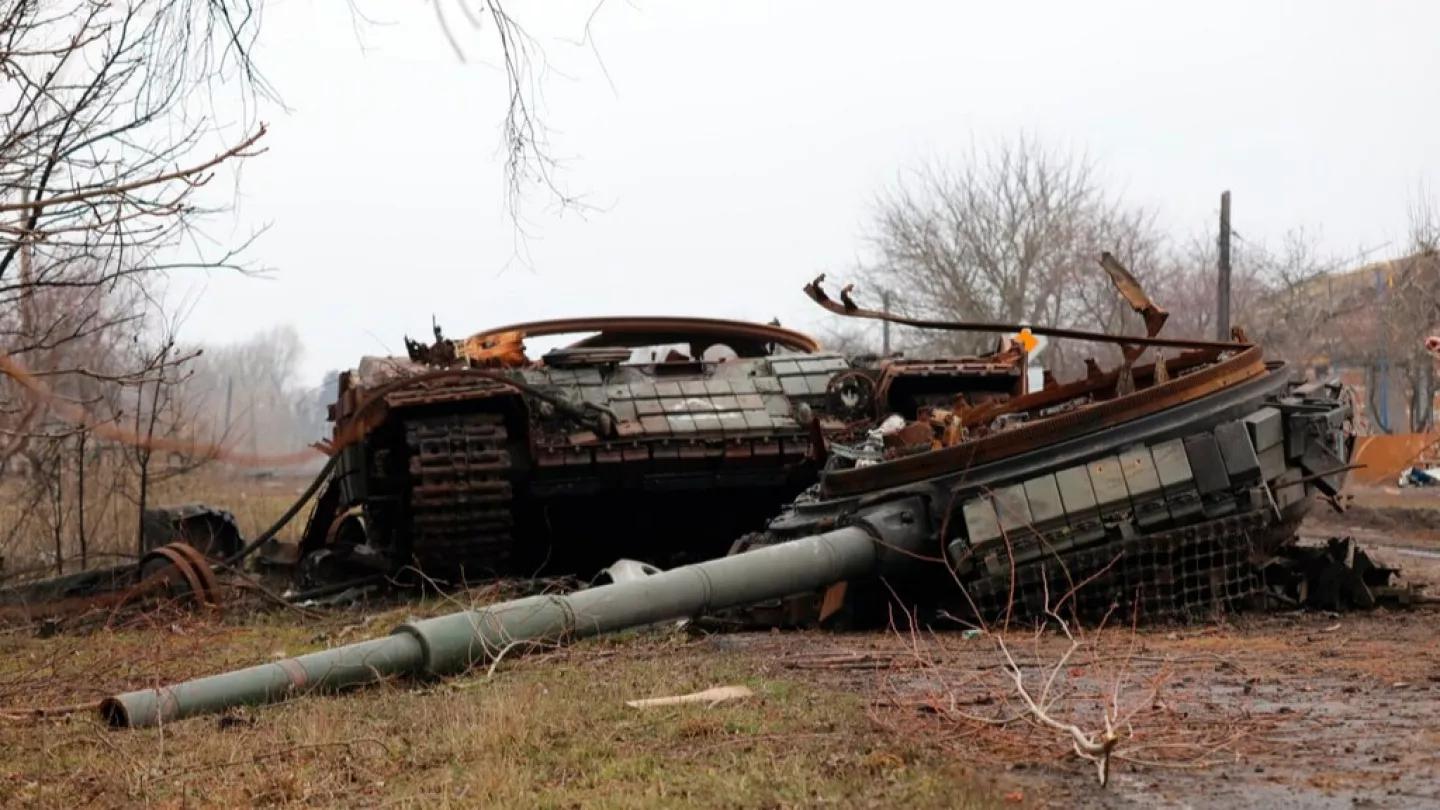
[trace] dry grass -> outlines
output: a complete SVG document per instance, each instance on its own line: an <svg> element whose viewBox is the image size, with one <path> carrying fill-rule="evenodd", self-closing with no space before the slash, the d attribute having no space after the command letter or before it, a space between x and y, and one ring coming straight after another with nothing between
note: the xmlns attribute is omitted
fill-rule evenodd
<svg viewBox="0 0 1440 810"><path fill-rule="evenodd" d="M482 674L434 684L397 683L336 697L319 697L224 718L197 718L154 731L111 732L90 715L0 725L0 805L72 806L83 805L234 806L250 805L675 806L775 807L816 805L953 807L984 804L969 773L925 741L889 734L868 720L863 698L763 676L763 662L710 642L679 637L631 636L518 660L487 678ZM315 624L275 614L232 623L197 618L150 628L44 640L14 635L0 637L0 705L66 704L95 698L106 691L196 675L369 637L398 622L402 609L361 624L356 614L336 616ZM626 699L688 692L722 684L747 684L758 697L721 705L638 710L623 706Z"/></svg>
<svg viewBox="0 0 1440 810"><path fill-rule="evenodd" d="M29 571L41 576L55 574L54 524L59 516L66 573L79 570L78 514L73 483L62 495L58 512L32 483L12 474L0 476L0 581L5 574L22 575ZM255 537L289 507L313 477L302 473L260 477L207 468L181 477L156 482L147 498L150 508L197 502L232 512L244 537ZM125 470L117 480L103 485L93 480L86 494L86 532L90 568L111 565L134 557L138 516L131 471ZM304 524L304 511L281 534L282 540L297 537Z"/></svg>
<svg viewBox="0 0 1440 810"><path fill-rule="evenodd" d="M319 697L223 718L199 718L151 731L111 732L90 714L26 722L0 721L0 806L344 806L411 805L614 807L675 806L772 807L812 805L954 807L984 803L969 773L923 741L887 733L868 718L863 698L852 693L833 693L762 675L765 662L700 641L632 635L505 663L490 679L481 674L434 684L396 683L335 697ZM339 613L317 622L289 613L268 613L226 620L158 614L128 628L39 640L18 629L0 630L0 711L86 702L116 691L173 681L355 641L385 632L408 615L453 611L455 604L435 602L372 616ZM246 536L254 536L284 510L307 481L298 478L242 479L201 475L161 485L151 503L202 502L232 510ZM691 706L639 711L624 706L625 699L682 693L734 682L751 687L758 697L712 708ZM118 501L92 525L91 547L127 551L133 543L133 515ZM48 550L43 537L28 547L9 549L24 559Z"/></svg>

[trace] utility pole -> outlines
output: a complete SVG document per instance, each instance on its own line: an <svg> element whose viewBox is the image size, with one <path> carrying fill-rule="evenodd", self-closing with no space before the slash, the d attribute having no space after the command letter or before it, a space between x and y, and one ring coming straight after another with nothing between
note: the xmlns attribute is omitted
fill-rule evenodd
<svg viewBox="0 0 1440 810"><path fill-rule="evenodd" d="M252 457L258 457L258 433L256 429L256 402L255 398L254 387L252 386L250 392L249 419L251 454Z"/></svg>
<svg viewBox="0 0 1440 810"><path fill-rule="evenodd" d="M882 322L882 356L889 356L890 352L890 331L891 323L887 320ZM891 293L887 288L882 291L882 308L888 314L890 311Z"/></svg>
<svg viewBox="0 0 1440 810"><path fill-rule="evenodd" d="M227 379L223 421L221 429L222 434L227 434L231 427L233 391L233 376L228 376Z"/></svg>
<svg viewBox="0 0 1440 810"><path fill-rule="evenodd" d="M1221 196L1220 218L1218 242L1218 267L1216 333L1217 341L1227 341L1230 336L1231 271L1230 248L1231 231L1230 206L1230 193L1227 189Z"/></svg>
<svg viewBox="0 0 1440 810"><path fill-rule="evenodd" d="M1392 432L1389 401L1390 386L1388 349L1389 337L1384 317L1380 314L1389 311L1388 290L1388 279L1381 269L1377 268L1374 275L1376 291L1376 299L1380 304L1375 310L1379 322L1377 332L1380 336L1380 360L1375 376L1375 387L1378 394L1378 401L1374 421L1383 432L1388 434ZM1372 397L1371 402L1377 401Z"/></svg>

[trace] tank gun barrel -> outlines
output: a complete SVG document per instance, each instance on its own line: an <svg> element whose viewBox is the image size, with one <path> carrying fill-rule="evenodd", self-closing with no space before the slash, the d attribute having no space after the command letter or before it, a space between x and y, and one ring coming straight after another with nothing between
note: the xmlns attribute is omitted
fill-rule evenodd
<svg viewBox="0 0 1440 810"><path fill-rule="evenodd" d="M926 509L914 498L881 505L853 525L737 555L680 567L640 579L587 589L566 595L539 595L404 624L389 636L168 686L119 694L102 701L100 713L112 727L142 728L238 706L272 703L314 692L329 692L404 675L445 676L494 660L511 647L555 643L677 619L814 590L837 582L874 575L890 557L885 546L912 546L929 535Z"/></svg>

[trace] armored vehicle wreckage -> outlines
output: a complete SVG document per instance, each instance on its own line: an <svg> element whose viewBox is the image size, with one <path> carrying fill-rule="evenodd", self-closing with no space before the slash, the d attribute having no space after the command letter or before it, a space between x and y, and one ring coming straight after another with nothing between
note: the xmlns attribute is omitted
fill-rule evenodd
<svg viewBox="0 0 1440 810"><path fill-rule="evenodd" d="M1119 345L1122 362L1108 373L1089 361L1087 376L953 415L963 440L873 465L833 468L759 533L743 538L736 550L779 544L859 521L886 502L910 500L928 528L917 560L899 556L888 565L888 585L869 594L883 599L899 586L917 602L990 620L1011 615L1040 615L1066 602L1065 610L1095 616L1115 609L1128 618L1177 618L1251 606L1268 597L1266 574L1282 575L1279 554L1294 542L1300 522L1317 500L1336 502L1354 443L1350 394L1336 382L1298 380L1284 362L1271 361L1237 329L1230 342L1158 339L1165 316L1108 256L1101 261L1147 324L1147 336L1105 336L1034 327L1035 334ZM932 329L993 332L1002 325L921 321L863 309L846 297L835 303L816 282L806 292L832 312ZM822 616L842 604L843 587L810 597ZM1147 347L1157 358L1149 364L1135 363Z"/></svg>
<svg viewBox="0 0 1440 810"><path fill-rule="evenodd" d="M971 404L970 397L923 403L891 429L868 430L856 438L819 437L827 459L818 479L761 532L747 536L729 556L564 594L545 594L404 624L388 636L182 683L115 694L99 710L110 725L141 728L242 704L265 703L407 675L451 675L530 643L543 645L775 600L818 601L822 613L881 594L907 609L926 606L977 624L1056 612L1103 617L1113 612L1135 621L1246 607L1264 595L1267 562L1294 541L1298 522L1317 499L1334 499L1349 467L1352 409L1339 385L1296 381L1284 363L1269 360L1239 332L1228 342L1157 338L1164 317L1124 272L1106 265L1123 293L1146 319L1147 336L1119 336L1031 326L1034 335L1120 345L1121 363L1109 372L1092 363L1085 378ZM841 315L883 319L920 328L1008 333L1015 325L921 321L863 309L845 292L837 303L816 282L806 289L821 304ZM884 439L908 433L911 437L884 449ZM1146 349L1157 355L1149 364L1137 363Z"/></svg>
<svg viewBox="0 0 1440 810"><path fill-rule="evenodd" d="M453 580L542 571L589 574L619 556L637 556L666 566L722 554L737 536L755 530L817 478L828 440L864 437L888 414L914 418L924 410L1003 401L1026 392L1026 351L1008 340L992 355L931 360L871 357L852 359L822 349L811 337L778 326L692 318L590 318L502 326L455 342L437 333L432 345L407 340L409 358L367 358L340 378L339 400L329 409L334 428L331 471L295 552L309 581L331 581L367 569L389 572L413 564L430 576ZM524 342L569 335L572 341L531 359ZM878 459L898 451L894 436L874 439L859 456Z"/></svg>

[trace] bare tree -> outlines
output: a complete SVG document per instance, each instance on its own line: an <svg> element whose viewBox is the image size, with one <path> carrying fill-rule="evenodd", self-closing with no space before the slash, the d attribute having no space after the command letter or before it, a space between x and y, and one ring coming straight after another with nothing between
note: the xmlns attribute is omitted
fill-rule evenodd
<svg viewBox="0 0 1440 810"><path fill-rule="evenodd" d="M0 348L12 359L53 375L60 370L41 367L33 358L103 332L137 331L136 313L115 307L122 285L144 292L148 276L178 267L155 259L193 232L200 210L192 197L218 165L253 155L265 128L258 126L226 147L222 129L206 118L191 116L192 100L214 80L253 76L247 56L252 10L246 1L201 3L188 0L73 0L57 3L9 0L0 9L0 72L7 80L0 92L0 313ZM78 356L66 372L85 375L88 358ZM234 254L228 253L196 264L226 264ZM45 296L64 297L63 305L45 307Z"/></svg>
<svg viewBox="0 0 1440 810"><path fill-rule="evenodd" d="M101 268L100 284L152 270L147 261L157 247L172 245L197 214L192 193L221 162L250 155L264 130L261 125L226 147L206 149L222 131L209 119L190 115L195 92L235 71L248 75L248 4L175 0L75 0L59 3L9 0L0 16L0 67L7 79L0 122L0 250L0 293L12 299L29 287L68 284L63 271L76 261ZM23 252L31 257L31 277L16 280L10 272Z"/></svg>
<svg viewBox="0 0 1440 810"><path fill-rule="evenodd" d="M25 478L0 478L7 496L45 509L57 567L62 564L69 534L88 562L92 526L139 524L126 506L143 509L151 482L211 458L232 428L230 418L211 419L209 440L195 436L207 403L192 401L188 368L198 354L177 342L169 315L156 305L155 281L170 272L201 266L242 268L243 243L207 250L197 192L218 168L259 154L265 127L252 121L224 127L209 116L214 94L239 94L247 110L269 90L248 57L258 30L260 0L0 0L0 251L0 472L25 470ZM553 179L554 168L536 103L545 54L498 0L456 1L452 7L480 32L494 35L509 87L503 138L512 213L523 186L539 182L568 205ZM273 431L278 443L299 439L292 378L299 343L290 332L262 346L247 372L257 394L250 415L263 407L282 429ZM24 520L7 524L0 551L35 532ZM168 454L164 471L153 470L157 448ZM132 492L125 469L139 477ZM175 454L192 456L176 466ZM584 43L592 45L587 19Z"/></svg>
<svg viewBox="0 0 1440 810"><path fill-rule="evenodd" d="M304 418L301 402L308 402L313 409L317 403L307 399L298 382L299 365L304 348L295 329L289 325L270 328L236 343L208 347L194 360L177 396L193 419L193 425L212 444L232 443L248 449L250 455L283 453L308 444L321 437L306 430L316 422Z"/></svg>
<svg viewBox="0 0 1440 810"><path fill-rule="evenodd" d="M1236 271L1232 283L1232 322L1246 329L1249 336L1265 345L1268 353L1287 360L1303 370L1324 361L1346 337L1329 328L1337 309L1347 306L1333 295L1329 281L1352 265L1352 260L1323 253L1314 235L1301 228L1286 233L1279 249L1273 250L1261 244L1240 240L1232 258Z"/></svg>
<svg viewBox="0 0 1440 810"><path fill-rule="evenodd" d="M1210 340L1214 335L1214 320L1216 316L1216 270L1218 254L1214 233L1208 233L1169 246L1165 263L1151 282L1151 294L1162 302L1170 313L1165 329L1171 336ZM1248 243L1238 240L1232 248L1231 303L1233 323L1249 329L1255 329L1254 306L1265 297L1266 289Z"/></svg>
<svg viewBox="0 0 1440 810"><path fill-rule="evenodd" d="M184 358L180 352L151 353L156 331L153 280L187 266L236 266L234 249L207 256L197 225L205 213L195 196L217 167L258 154L263 124L232 132L201 113L211 92L264 92L247 56L257 17L248 0L0 0L0 237L0 458L0 470L23 470L25 478L4 477L0 483L31 492L52 507L45 513L57 568L63 565L71 535L89 559L88 523L111 509L101 501L87 513L85 501L116 494L84 487L85 478L120 460L87 439L121 434L140 414L138 393L147 390L153 407L172 383ZM7 544L29 532L26 513L9 527ZM182 262L163 260L184 243L195 257ZM31 498L24 492L6 491L7 497Z"/></svg>
<svg viewBox="0 0 1440 810"><path fill-rule="evenodd" d="M1363 372L1364 400L1358 403L1370 430L1377 432L1427 432L1433 423L1434 366L1423 340L1440 322L1440 256L1434 248L1439 230L1433 204L1423 192L1410 206L1410 239L1402 257L1364 263L1364 255L1345 257L1324 254L1311 236L1302 231L1291 232L1276 252L1249 244L1244 255L1259 282L1257 297L1237 303L1237 311L1248 313L1236 321L1250 328L1250 337L1264 344L1269 354L1285 359L1307 374L1327 374L1349 368ZM1393 393L1402 403L1398 419L1389 400Z"/></svg>
<svg viewBox="0 0 1440 810"><path fill-rule="evenodd" d="M1156 264L1163 241L1148 211L1125 204L1102 188L1094 164L1083 156L1051 151L1031 138L1021 137L984 151L972 149L958 165L931 164L909 174L877 199L875 227L869 239L875 256L864 270L867 286L894 290L897 309L929 317L1054 325L1118 326L1126 316L1095 261L1103 249L1115 252L1143 282ZM975 351L985 346L970 337L952 349Z"/></svg>
<svg viewBox="0 0 1440 810"><path fill-rule="evenodd" d="M1406 387L1410 432L1429 432L1434 424L1435 371L1433 358L1425 345L1425 338L1440 327L1440 210L1428 188L1422 186L1409 207L1409 256L1400 263L1401 270L1394 276L1384 299L1388 304L1384 319L1386 326L1382 339L1388 341Z"/></svg>
<svg viewBox="0 0 1440 810"><path fill-rule="evenodd" d="M508 96L502 130L508 203L513 214L526 185L536 183L542 185L564 206L576 202L564 193L556 183L555 172L558 162L550 150L547 128L539 114L538 97L537 60L543 67L544 53L536 41L507 10L501 0L430 0L441 29L455 54L462 62L467 60L467 51L447 13L447 7L473 30L491 35L507 80ZM585 38L589 41L589 24L599 10L598 4L587 21Z"/></svg>
<svg viewBox="0 0 1440 810"><path fill-rule="evenodd" d="M1408 206L1409 236L1411 252L1432 254L1440 252L1440 207L1429 185L1421 183Z"/></svg>

